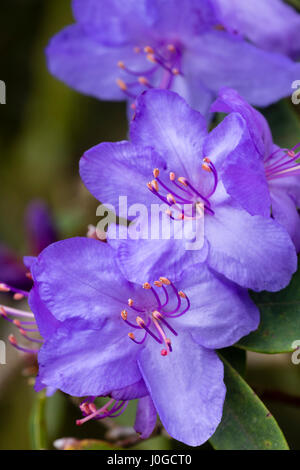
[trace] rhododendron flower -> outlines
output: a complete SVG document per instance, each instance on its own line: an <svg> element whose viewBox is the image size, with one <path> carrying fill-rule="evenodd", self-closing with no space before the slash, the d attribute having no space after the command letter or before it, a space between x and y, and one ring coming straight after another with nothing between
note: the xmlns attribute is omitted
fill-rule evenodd
<svg viewBox="0 0 300 470"><path fill-rule="evenodd" d="M162 276L152 284L148 282L131 283L122 274L116 262L116 253L109 245L88 238L75 238L53 244L41 253L36 260L31 260L31 270L35 285L29 297L29 304L42 331L47 331L44 343L38 355L39 373L36 390L46 387L57 388L72 396L87 397L80 406L85 416L78 425L89 419L118 414L128 399L150 397L146 400L147 408L140 402L136 426L137 430L145 426L145 419L150 433L153 428L157 411L164 426L171 436L190 445L199 445L204 442L213 434L221 419L225 392L222 363L213 349L230 346L258 326L259 312L250 299L246 290L217 275L203 264L183 272L176 283ZM111 396L104 408L96 409L92 402L97 396Z"/></svg>
<svg viewBox="0 0 300 470"><path fill-rule="evenodd" d="M268 3L264 9L264 1L258 11L263 14L257 17L249 7L243 17L249 18L250 28L245 28L246 38L236 33L228 22L228 12L223 10L217 1L208 0L126 0L73 0L72 5L76 23L66 28L52 39L47 50L48 63L51 73L78 91L106 100L119 100L126 99L132 102L141 91L152 87L170 89L179 93L196 109L205 113L221 85L235 88L254 105L266 106L289 94L292 82L299 78L300 66L285 55L286 47L263 50L261 35L262 28L267 29L265 19L270 9ZM277 33L278 42L291 43L289 14L280 21L284 26L283 33ZM233 24L240 27L239 17ZM233 10L239 11L238 7L233 5ZM237 17L230 12L230 17ZM248 38L254 39L252 44ZM272 41L273 34L267 45Z"/></svg>
<svg viewBox="0 0 300 470"><path fill-rule="evenodd" d="M220 91L218 98L212 107L212 111L218 111L227 113L234 112L240 113L247 123L248 130L232 155L228 159L225 153L223 155L224 161L222 173L224 179L236 201L245 207L252 215L264 213L268 216L272 210L272 217L285 227L294 242L297 251L300 252L300 219L298 211L300 204L300 166L299 162L300 156L300 143L290 149L282 148L273 143L271 131L265 118L256 110L249 105L235 90L225 88ZM263 193L265 197L257 197Z"/></svg>
<svg viewBox="0 0 300 470"><path fill-rule="evenodd" d="M225 159L231 160L248 134L247 122L239 113L233 113L208 135L203 116L190 108L184 100L175 93L164 90L150 90L142 95L137 101L136 115L130 126L131 142L103 143L87 151L81 159L80 168L81 176L86 186L95 197L104 204L112 204L118 212L119 195L127 196L128 204L141 203L150 210L152 204L163 202L170 208L164 218L171 217L171 225L175 228L196 219L199 205L204 206L204 242L198 250L187 250L183 239L162 236L154 243L146 237L146 229L142 223L140 236L136 239L123 240L119 236L116 240L108 233L108 239L118 250L120 265L127 278L135 282L142 277L153 281L162 271L174 280L180 270L204 261L213 269L242 286L250 289L276 291L286 286L298 266L295 248L286 230L273 220L264 209L268 202L268 188L255 179L238 181L235 171L228 171L223 182L223 164ZM251 201L263 209L256 215L252 215L235 199L236 192L250 191L252 195ZM192 208L189 213L184 212L184 206L187 202ZM256 164L249 153L249 161L252 166ZM244 152L247 158L247 146ZM150 224L157 223L151 219Z"/></svg>

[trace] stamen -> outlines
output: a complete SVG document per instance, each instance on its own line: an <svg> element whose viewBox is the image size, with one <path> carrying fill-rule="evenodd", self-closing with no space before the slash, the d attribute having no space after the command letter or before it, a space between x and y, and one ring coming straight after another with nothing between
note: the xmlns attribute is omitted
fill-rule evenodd
<svg viewBox="0 0 300 470"><path fill-rule="evenodd" d="M125 82L121 79L117 79L116 82L119 87L122 91L127 91L127 86Z"/></svg>
<svg viewBox="0 0 300 470"><path fill-rule="evenodd" d="M172 352L172 346L171 339L166 336L165 329L166 327L175 336L179 335L169 322L170 319L179 317L187 312L191 306L186 294L182 290L178 291L169 278L161 276L158 281L154 281L154 287L148 282L143 283L143 288L152 292L155 303L151 303L154 307L146 307L141 311L142 315L135 316L135 324L128 320L129 315L126 309L121 312L122 318L127 325L135 329L144 330L144 336L138 340L133 332L128 332L128 337L134 342L139 345L143 344L148 336L151 336L154 340L160 344L164 343L167 348L161 350L161 355L164 356L171 352ZM168 290L170 287L177 301L177 305L173 310L165 311L170 301ZM165 296L164 303L162 303L161 299L155 288L163 289ZM133 309L134 300L130 298L128 301L129 307ZM187 304L183 311L181 308L182 300L185 300ZM153 332L151 328L151 324L153 325L158 333L158 335Z"/></svg>

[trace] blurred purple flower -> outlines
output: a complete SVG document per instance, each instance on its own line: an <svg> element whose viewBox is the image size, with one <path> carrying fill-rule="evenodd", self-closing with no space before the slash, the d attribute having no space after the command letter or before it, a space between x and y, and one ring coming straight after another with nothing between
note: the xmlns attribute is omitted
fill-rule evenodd
<svg viewBox="0 0 300 470"><path fill-rule="evenodd" d="M118 100L127 99L131 103L141 91L151 87L171 89L185 98L191 106L205 114L221 86L235 87L253 105L266 106L289 94L292 82L300 77L300 66L288 57L290 51L287 46L276 46L282 44L291 45L298 29L299 16L294 12L282 15L276 11L273 22L269 14L270 9L269 2L260 2L259 8L240 8L233 2L228 2L231 8L222 13L225 3L205 0L149 0L73 0L72 5L76 23L67 27L52 39L47 49L48 66L52 74L80 92L107 100ZM237 35L233 28L238 28L242 35ZM279 16L281 20L279 29L277 23Z"/></svg>
<svg viewBox="0 0 300 470"><path fill-rule="evenodd" d="M28 252L34 255L38 255L46 246L58 240L55 228L47 207L42 201L33 201L27 208L25 216L25 227L27 236ZM25 290L30 289L32 282L26 275L27 274L27 270L23 263L22 257L20 257L4 244L0 244L0 282Z"/></svg>
<svg viewBox="0 0 300 470"><path fill-rule="evenodd" d="M197 206L204 203L204 244L200 250L186 250L185 240L167 236L163 232L154 245L148 233L148 224L142 224L139 239L113 239L108 230L108 241L118 249L120 266L128 279L138 283L140 277L153 281L163 271L174 280L181 270L205 261L210 267L243 287L259 290L277 291L286 286L297 268L297 260L295 248L287 232L278 223L271 219L268 201L268 187L255 178L241 180L238 185L235 171L228 171L224 182L222 170L224 159L231 161L231 155L238 157L235 151L243 144L247 126L245 119L238 113L232 113L208 135L205 120L201 114L191 109L183 99L173 92L162 90L151 90L139 96L135 117L130 126L131 142L103 143L86 152L80 162L81 176L86 186L95 197L104 204L112 204L118 212L119 196L127 196L129 205L140 202L150 210L152 204L164 202L170 208L164 218L171 217L174 232L184 224L187 229L197 217ZM237 191L251 193L253 203L260 209L254 217L237 202L235 196ZM245 146L245 160L253 164L251 149ZM188 203L193 207L192 213L186 215L181 208ZM152 231L157 221L152 218L150 222Z"/></svg>
<svg viewBox="0 0 300 470"><path fill-rule="evenodd" d="M31 269L35 286L29 297L29 303L38 324L49 323L45 342L38 355L39 373L36 390L46 387L57 388L73 396L88 397L81 405L85 417L77 423L82 424L89 419L115 415L121 412L127 400L146 397L139 403L136 430L144 432L144 437L152 432L158 413L164 426L172 437L193 446L202 444L213 434L221 419L225 392L222 363L213 350L231 345L258 326L259 312L250 299L246 290L215 274L203 264L185 271L176 285L163 276L151 286L148 282L135 284L123 277L116 262L114 250L108 245L92 239L74 238L53 244L43 251L36 260L32 260ZM93 400L99 396L111 396L104 408L96 409ZM51 315L45 323L44 309Z"/></svg>
<svg viewBox="0 0 300 470"><path fill-rule="evenodd" d="M300 217L298 211L300 204L300 157L299 144L290 149L281 148L274 144L269 126L263 115L249 105L235 90L225 88L220 91L218 98L211 108L212 112L239 113L247 123L244 135L234 152L228 157L224 152L223 156L224 162L222 170L223 179L226 189L231 193L235 200L253 215L264 213L269 214L272 210L272 217L287 230L295 245L297 252L300 252Z"/></svg>

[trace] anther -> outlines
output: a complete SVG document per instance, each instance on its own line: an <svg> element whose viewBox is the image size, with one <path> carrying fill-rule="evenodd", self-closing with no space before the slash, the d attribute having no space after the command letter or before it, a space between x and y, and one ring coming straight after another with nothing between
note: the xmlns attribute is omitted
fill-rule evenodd
<svg viewBox="0 0 300 470"><path fill-rule="evenodd" d="M128 299L128 306L131 307L132 307L134 302L133 299Z"/></svg>
<svg viewBox="0 0 300 470"><path fill-rule="evenodd" d="M122 310L121 315L122 318L125 322L127 319L128 314L126 310Z"/></svg>
<svg viewBox="0 0 300 470"><path fill-rule="evenodd" d="M206 157L202 160L207 163L211 163L211 162L210 158Z"/></svg>
<svg viewBox="0 0 300 470"><path fill-rule="evenodd" d="M26 272L26 277L31 280L33 280L32 274L30 272Z"/></svg>
<svg viewBox="0 0 300 470"><path fill-rule="evenodd" d="M7 314L4 308L4 307L1 306L0 309L0 315L6 318L7 318Z"/></svg>
<svg viewBox="0 0 300 470"><path fill-rule="evenodd" d="M151 46L148 46L144 47L144 52L148 54L154 54L154 51L152 47Z"/></svg>
<svg viewBox="0 0 300 470"><path fill-rule="evenodd" d="M166 285L170 285L171 283L171 282L168 278L164 277L160 277L159 279L162 283L162 284Z"/></svg>
<svg viewBox="0 0 300 470"><path fill-rule="evenodd" d="M212 171L210 167L210 166L205 163L203 164L202 165L202 169L208 172L211 172Z"/></svg>
<svg viewBox="0 0 300 470"><path fill-rule="evenodd" d="M135 340L135 336L131 331L129 334L128 332L128 337L133 340Z"/></svg>
<svg viewBox="0 0 300 470"><path fill-rule="evenodd" d="M159 186L156 180L152 180L151 185L155 190L157 193L159 190Z"/></svg>
<svg viewBox="0 0 300 470"><path fill-rule="evenodd" d="M167 356L168 352L166 349L162 349L160 354L163 356Z"/></svg>
<svg viewBox="0 0 300 470"><path fill-rule="evenodd" d="M155 320L160 320L162 317L161 313L158 311L153 311L152 314L153 318L157 319Z"/></svg>
<svg viewBox="0 0 300 470"><path fill-rule="evenodd" d="M8 339L11 344L15 346L17 345L17 341L14 335L12 335L12 334L8 336Z"/></svg>
<svg viewBox="0 0 300 470"><path fill-rule="evenodd" d="M13 297L14 300L18 301L23 299L24 297L24 295L20 293L15 293Z"/></svg>
<svg viewBox="0 0 300 470"><path fill-rule="evenodd" d="M10 292L10 288L5 284L4 283L0 283L0 292Z"/></svg>
<svg viewBox="0 0 300 470"><path fill-rule="evenodd" d="M148 182L147 185L148 189L152 191L153 191L154 187L153 189L151 182Z"/></svg>
<svg viewBox="0 0 300 470"><path fill-rule="evenodd" d="M172 52L173 54L176 50L176 49L174 45L172 44L168 44L167 47L168 51Z"/></svg>
<svg viewBox="0 0 300 470"><path fill-rule="evenodd" d="M170 204L176 204L176 201L173 195L169 193L168 195L167 193L167 199Z"/></svg>
<svg viewBox="0 0 300 470"><path fill-rule="evenodd" d="M13 324L19 328L21 328L21 322L19 320L15 319L13 320Z"/></svg>
<svg viewBox="0 0 300 470"><path fill-rule="evenodd" d="M127 86L125 82L121 79L117 79L116 82L119 87L122 91L126 91L127 90Z"/></svg>
<svg viewBox="0 0 300 470"><path fill-rule="evenodd" d="M186 299L186 294L184 292L180 291L179 290L178 294L180 297Z"/></svg>
<svg viewBox="0 0 300 470"><path fill-rule="evenodd" d="M178 182L185 186L188 186L187 179L183 177L179 177L178 180Z"/></svg>
<svg viewBox="0 0 300 470"><path fill-rule="evenodd" d="M97 408L95 404L94 403L90 403L88 406L89 409L91 413L95 413L97 410Z"/></svg>
<svg viewBox="0 0 300 470"><path fill-rule="evenodd" d="M138 325L139 326L142 328L146 325L145 324L144 320L140 317L138 317L140 316L136 317L136 322Z"/></svg>
<svg viewBox="0 0 300 470"><path fill-rule="evenodd" d="M174 172L171 172L169 175L171 181L174 181L176 178L176 176Z"/></svg>
<svg viewBox="0 0 300 470"><path fill-rule="evenodd" d="M172 68L172 74L176 76L180 74L178 73L180 73L178 68Z"/></svg>
<svg viewBox="0 0 300 470"><path fill-rule="evenodd" d="M138 77L138 81L141 85L148 86L149 86L149 82L146 77L140 76L142 77Z"/></svg>
<svg viewBox="0 0 300 470"><path fill-rule="evenodd" d="M160 173L158 168L156 168L153 170L153 174L154 178L157 178L159 176L159 172Z"/></svg>
<svg viewBox="0 0 300 470"><path fill-rule="evenodd" d="M292 158L294 158L296 155L294 151L293 150L289 150L287 153L289 157L290 156Z"/></svg>
<svg viewBox="0 0 300 470"><path fill-rule="evenodd" d="M119 60L117 64L119 68L124 69L125 69L125 65L124 62L120 61Z"/></svg>
<svg viewBox="0 0 300 470"><path fill-rule="evenodd" d="M156 64L157 62L155 56L152 54L148 54L146 57L148 61L149 61Z"/></svg>
<svg viewBox="0 0 300 470"><path fill-rule="evenodd" d="M162 287L162 282L160 281L154 281L154 285L157 287Z"/></svg>
<svg viewBox="0 0 300 470"><path fill-rule="evenodd" d="M143 284L143 288L147 290L151 289L151 287L150 283L147 282Z"/></svg>

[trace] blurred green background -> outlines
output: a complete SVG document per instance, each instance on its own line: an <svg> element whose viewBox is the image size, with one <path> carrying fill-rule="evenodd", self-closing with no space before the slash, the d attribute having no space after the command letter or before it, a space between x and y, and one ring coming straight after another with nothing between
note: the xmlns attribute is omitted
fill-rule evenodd
<svg viewBox="0 0 300 470"><path fill-rule="evenodd" d="M7 104L0 107L0 157L1 161L0 192L0 241L22 255L27 253L23 221L25 208L32 199L43 199L50 208L61 238L86 234L88 224L97 224L96 213L97 202L82 185L78 173L78 160L85 150L102 141L115 141L126 138L127 128L125 104L102 102L78 94L53 78L47 71L44 50L50 37L64 26L72 21L69 0L2 0L1 5L2 26L0 30L0 79L5 81L7 88ZM272 356L249 354L247 376L250 384L260 395L283 429L291 448L300 450L300 366L291 365L290 355ZM26 366L21 356L7 346L7 365L0 365L0 449L28 449L41 446L33 432L32 421L39 419L38 408L44 406L44 398L35 394L27 378L22 372ZM79 411L69 399L58 393L46 402L47 430L46 442L48 448L52 448L54 440L64 437L72 437L101 439L104 434L104 427L95 422L80 428L75 427L75 420L80 417ZM264 111L280 145L291 147L300 140L300 111L288 99ZM154 449L185 448L181 444L164 437L156 437L139 447ZM129 411L120 418L123 424L132 426L134 411ZM10 330L0 319L0 339L5 339ZM202 448L210 448L209 443Z"/></svg>

